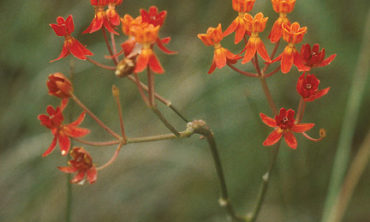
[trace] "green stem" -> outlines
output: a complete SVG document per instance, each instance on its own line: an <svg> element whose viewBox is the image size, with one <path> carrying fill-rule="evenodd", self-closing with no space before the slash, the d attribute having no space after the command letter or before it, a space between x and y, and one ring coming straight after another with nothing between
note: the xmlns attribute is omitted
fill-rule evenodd
<svg viewBox="0 0 370 222"><path fill-rule="evenodd" d="M162 122L171 132L177 136L181 135L179 133L169 122L157 108L157 107L154 106L150 108L152 109L152 110Z"/></svg>
<svg viewBox="0 0 370 222"><path fill-rule="evenodd" d="M273 152L272 161L271 159L270 165L267 171L263 176L262 178L262 182L255 207L252 214L249 218L248 222L255 222L258 216L260 211L267 192L268 187L270 179L271 173L273 169L276 162L279 151L280 143L282 141L279 141L276 145L276 147L274 151Z"/></svg>
<svg viewBox="0 0 370 222"><path fill-rule="evenodd" d="M228 213L232 218L233 219L237 221L246 221L246 218L238 215L236 214L234 209L229 199L229 197L226 182L223 171L222 166L222 165L218 152L216 143L212 132L205 123L205 122L200 120L198 121L193 121L192 124L193 124L194 132L201 135L205 137L209 145L210 151L211 151L215 166L217 174L219 179L221 191L221 197L219 201L220 205L226 209Z"/></svg>
<svg viewBox="0 0 370 222"><path fill-rule="evenodd" d="M362 99L365 91L367 76L369 72L370 44L370 22L370 10L368 10L366 22L364 29L363 42L356 69L352 76L353 81L350 90L341 131L339 138L339 141L329 185L328 193L326 199L322 220L322 222L329 222L329 216L333 208L336 199L339 194L341 185L348 165L352 143Z"/></svg>

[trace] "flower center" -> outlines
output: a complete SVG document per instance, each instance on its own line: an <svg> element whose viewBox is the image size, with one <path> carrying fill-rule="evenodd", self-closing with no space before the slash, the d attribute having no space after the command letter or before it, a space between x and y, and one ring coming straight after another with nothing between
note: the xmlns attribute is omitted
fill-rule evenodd
<svg viewBox="0 0 370 222"><path fill-rule="evenodd" d="M283 124L286 124L288 122L288 118L286 117L285 116L282 120Z"/></svg>
<svg viewBox="0 0 370 222"><path fill-rule="evenodd" d="M311 89L312 87L313 86L309 83L308 82L305 86L306 89Z"/></svg>

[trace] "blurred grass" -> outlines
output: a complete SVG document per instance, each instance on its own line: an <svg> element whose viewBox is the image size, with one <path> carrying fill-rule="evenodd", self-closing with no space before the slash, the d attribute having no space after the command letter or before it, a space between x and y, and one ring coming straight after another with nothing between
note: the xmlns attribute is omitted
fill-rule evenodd
<svg viewBox="0 0 370 222"><path fill-rule="evenodd" d="M56 71L68 73L69 58L51 64L47 62L58 56L62 46L62 38L56 37L48 25L55 22L56 16L74 15L76 30L74 34L97 55L107 54L100 34L84 35L80 34L89 24L93 11L87 0L40 1L1 0L0 24L3 29L0 35L1 49L0 58L1 92L0 121L0 169L2 177L0 184L0 221L63 221L66 199L65 175L57 170L56 166L65 165L65 160L56 152L44 159L40 157L51 141L51 135L39 122L36 117L39 113L44 113L47 104L57 105L59 101L47 95L45 83L48 74ZM263 96L258 80L244 78L225 68L210 75L206 74L211 63L212 49L203 45L196 37L196 33L204 33L209 26L216 26L220 21L225 29L235 16L230 1L180 1L158 0L135 1L125 0L118 12L138 15L138 9L156 5L162 10L169 10L167 19L160 36L171 36L173 40L169 47L179 51L177 56L158 55L166 71L156 79L158 92L173 102L190 119L205 119L214 130L219 147L232 200L238 212L246 212L252 208L262 175L267 167L269 148L262 147L261 143L269 131L258 119L257 112L269 113L269 108ZM360 49L365 16L369 5L367 0L341 1L329 0L325 1L314 0L310 1L297 1L295 10L289 17L309 27L304 42L317 43L326 48L328 54L337 53L337 58L330 66L314 70L321 80L322 87L331 86L330 94L307 106L304 122L317 122L316 130L322 127L327 129L328 137L320 143L313 143L298 136L299 148L294 151L283 145L259 221L292 222L318 221L321 216L334 156L338 142L349 88ZM98 175L98 182L91 186L73 186L72 221L216 221L225 221L226 215L217 202L219 189L213 163L205 143L194 137L183 141L170 141L130 145L123 149L116 163ZM111 87L113 83L120 87L126 128L128 136L140 136L165 133L166 129L145 106L132 83L125 80L115 78L112 74L81 61L76 61L75 90L77 95L109 125L118 131L119 127L116 106L111 95ZM298 96L294 93L298 72L287 75L274 75L268 82L278 106L296 108ZM344 221L370 222L369 177L363 177L359 184ZM366 111L370 105L368 80L354 135L352 154L369 129L370 118ZM267 26L269 30L277 15L273 13L269 1L258 0L252 13L262 10L270 19ZM101 165L115 152L113 148L89 148L95 160ZM83 125L92 129L93 133L86 138L93 140L109 139L108 135L97 127L91 119L87 118ZM164 107L159 107L179 129L185 129L184 123ZM232 37L228 37L223 44L236 52L238 48L232 45ZM77 115L79 110L71 106L66 110ZM100 61L108 63L101 57L95 57ZM125 37L119 37L117 41L123 41ZM272 44L266 43L269 50Z"/></svg>

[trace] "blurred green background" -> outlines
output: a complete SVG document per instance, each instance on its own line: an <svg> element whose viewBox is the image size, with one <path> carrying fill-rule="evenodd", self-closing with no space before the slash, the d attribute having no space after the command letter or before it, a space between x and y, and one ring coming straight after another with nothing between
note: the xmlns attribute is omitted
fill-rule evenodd
<svg viewBox="0 0 370 222"><path fill-rule="evenodd" d="M37 115L45 112L47 104L58 105L59 100L48 96L45 83L49 73L60 72L68 74L70 61L74 60L75 68L74 85L77 96L110 126L119 131L117 109L111 94L111 84L117 84L120 89L127 133L130 137L153 135L169 132L143 104L134 84L126 79L118 79L113 74L70 56L60 61L50 64L50 60L58 56L62 46L63 38L57 37L48 25L55 22L55 17L73 15L76 28L74 35L95 54L94 59L109 64L103 57L107 53L101 33L86 35L81 34L91 20L94 11L87 0L55 0L41 1L1 0L0 5L1 44L0 63L0 135L0 221L65 221L67 176L55 168L66 164L66 157L61 157L58 150L46 158L40 157L51 142L52 134L38 122ZM220 22L225 29L236 15L231 6L231 0L174 1L170 0L126 0L117 8L120 14L128 13L137 17L140 8L148 9L150 5L157 5L159 9L168 11L167 20L161 31L161 36L172 36L169 47L178 51L178 55L170 56L157 53L167 73L156 76L156 88L159 93L170 100L190 119L204 119L214 131L222 160L231 197L237 212L248 213L254 205L261 177L267 168L271 149L260 145L271 129L263 124L258 117L259 111L271 115L258 80L236 74L226 67L207 76L212 57L212 47L206 47L195 37L199 33L204 33L209 26L215 26ZM299 146L295 152L283 143L259 221L290 222L311 222L320 220L336 150L349 90L361 47L365 19L369 4L368 0L339 1L335 0L298 0L295 9L288 17L309 27L304 42L317 43L326 48L328 55L336 53L337 57L331 65L314 71L321 80L321 88L332 87L328 95L313 103L308 104L303 122L313 122L317 125L310 133L317 137L318 128L326 128L328 137L320 143L314 143L297 134ZM183 222L227 221L225 211L218 206L219 186L211 156L206 143L194 136L189 139L128 145L123 148L116 162L98 175L98 181L95 185L73 186L71 221L160 221ZM296 108L299 98L295 91L295 84L299 74L295 69L288 75L277 74L267 80L278 107ZM350 203L345 221L370 222L370 170L368 166ZM351 154L355 154L369 128L370 117L367 112L370 105L368 81L357 123ZM267 0L257 0L252 15L260 11L270 18L266 30L270 29L277 16L272 10L271 2ZM113 154L115 147L98 148L86 147L98 165L105 163ZM111 138L88 117L82 125L94 131L86 138L90 140L107 140ZM185 129L185 124L164 106L160 105L161 110L178 129ZM242 46L234 47L231 36L224 40L223 45L236 53ZM74 120L81 110L71 102L67 110ZM270 52L273 45L265 40L267 48ZM122 35L117 38L118 43L126 39ZM266 40L267 31L261 35ZM250 64L245 69L253 70Z"/></svg>

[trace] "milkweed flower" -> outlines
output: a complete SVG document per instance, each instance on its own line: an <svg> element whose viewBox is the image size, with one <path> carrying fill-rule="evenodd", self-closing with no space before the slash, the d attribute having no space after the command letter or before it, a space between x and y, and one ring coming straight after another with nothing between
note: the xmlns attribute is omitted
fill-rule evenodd
<svg viewBox="0 0 370 222"><path fill-rule="evenodd" d="M293 133L293 132L298 133L302 133L309 130L314 127L315 124L311 123L297 124L296 125L294 115L295 115L295 111L291 109L286 110L285 108L281 108L279 114L275 116L275 118L268 117L268 116L260 112L260 117L264 124L274 128L274 131L271 132L263 143L264 146L269 146L273 145L279 141L283 135L285 140L285 141L290 148L296 149L297 145L297 141Z"/></svg>
<svg viewBox="0 0 370 222"><path fill-rule="evenodd" d="M53 73L55 74L50 74L48 78L47 85L49 91L49 95L52 95L63 99L66 98L70 98L72 95L73 90L71 81L61 73Z"/></svg>
<svg viewBox="0 0 370 222"><path fill-rule="evenodd" d="M217 28L209 27L206 34L198 34L197 37L207 46L214 46L214 55L213 59L212 64L208 72L208 74L210 74L214 71L216 67L220 69L224 67L227 63L231 63L233 64L237 62L237 60L241 58L241 57L232 53L227 49L222 47L220 43L223 38L223 36L221 24L218 24Z"/></svg>
<svg viewBox="0 0 370 222"><path fill-rule="evenodd" d="M264 17L263 13L259 12L253 18L251 15L247 14L245 15L246 25L246 30L251 33L251 35L246 46L244 50L246 51L246 52L242 61L242 64L249 62L257 52L261 56L263 60L267 62L271 62L271 60L267 52L264 44L260 38L259 33L264 31L268 18L269 17Z"/></svg>
<svg viewBox="0 0 370 222"><path fill-rule="evenodd" d="M330 89L330 87L326 88L322 90L318 90L319 84L320 84L320 80L318 80L314 74L309 74L303 73L299 78L296 86L297 92L301 95L305 102L310 102L322 97L323 96L327 94Z"/></svg>
<svg viewBox="0 0 370 222"><path fill-rule="evenodd" d="M88 33L92 33L98 31L103 28L107 29L108 31L117 35L119 34L114 30L114 29L106 13L105 8L109 3L109 1L107 0L90 0L91 5L94 6L95 12L94 18L88 27L83 33L85 34Z"/></svg>
<svg viewBox="0 0 370 222"><path fill-rule="evenodd" d="M304 36L307 31L307 27L300 27L299 23L298 22L294 22L294 23L290 25L287 24L283 24L283 38L288 44L284 49L284 50L277 58L272 61L274 62L282 60L281 61L281 72L285 74L289 72L293 64L301 71L305 71L309 70L309 67L306 67L303 63L302 59L298 51L296 50L295 45L296 44L302 41Z"/></svg>
<svg viewBox="0 0 370 222"><path fill-rule="evenodd" d="M277 43L275 42L279 41L282 36L282 28L283 24L290 25L290 22L288 18L287 19L287 14L291 12L294 8L296 0L272 0L272 4L273 8L276 13L279 13L279 17L274 23L271 31L268 38L269 38L272 43Z"/></svg>
<svg viewBox="0 0 370 222"><path fill-rule="evenodd" d="M329 65L335 58L336 54L331 55L327 58L325 60L325 51L324 47L320 52L320 48L319 44L314 44L312 47L312 51L309 44L303 44L301 48L300 54L304 65L310 68L315 67L321 67ZM300 70L298 71L302 71L304 70Z"/></svg>
<svg viewBox="0 0 370 222"><path fill-rule="evenodd" d="M75 176L71 181L71 183L78 183L82 184L84 181L85 176L86 178L90 184L95 183L97 179L97 170L94 164L90 155L84 148L80 147L74 147L70 152L70 156L73 158L67 162L69 166L58 167L59 170L65 173L73 173L78 172Z"/></svg>
<svg viewBox="0 0 370 222"><path fill-rule="evenodd" d="M108 9L106 11L106 15L110 24L114 27L119 25L120 23L120 17L118 13L116 11L116 6L121 4L124 1L122 0L108 0Z"/></svg>
<svg viewBox="0 0 370 222"><path fill-rule="evenodd" d="M125 53L123 54L127 57L132 52L134 48L137 43L134 36L132 35L130 31L132 27L140 25L142 23L142 19L141 16L139 16L134 19L131 15L127 14L126 13L122 19L121 17L121 27L122 31L128 38L126 41L121 44L122 51L119 53L117 54Z"/></svg>
<svg viewBox="0 0 370 222"><path fill-rule="evenodd" d="M55 24L50 24L50 27L53 29L57 36L64 36L65 39L62 51L59 57L49 62L53 62L61 59L65 57L71 53L71 54L77 58L82 60L86 60L86 56L90 56L94 54L90 51L78 41L78 40L71 36L71 33L74 32L74 25L72 15L69 15L66 20L62 17L58 16L56 20L58 22Z"/></svg>
<svg viewBox="0 0 370 222"><path fill-rule="evenodd" d="M142 49L136 60L136 64L134 72L137 73L141 72L148 66L154 72L160 74L164 72L164 70L161 65L158 59L152 49L152 46L156 41L158 37L158 33L160 26L154 26L151 24L143 23L140 25L132 27L130 31L132 35L137 43L141 44Z"/></svg>
<svg viewBox="0 0 370 222"><path fill-rule="evenodd" d="M67 105L68 99L63 99L61 105L55 108L53 106L49 105L46 110L47 110L47 114L42 114L38 116L41 124L50 129L54 137L50 146L42 155L44 157L48 155L53 151L58 141L61 151L61 155L66 155L70 148L71 144L70 137L75 138L82 137L88 134L90 131L89 129L81 128L77 127L81 124L85 117L85 112L81 113L79 117L73 122L69 124L63 124L64 118L62 112Z"/></svg>
<svg viewBox="0 0 370 222"><path fill-rule="evenodd" d="M255 1L256 0L232 0L232 6L234 10L238 12L238 15L224 32L224 36L227 36L234 32L235 32L235 38L234 43L236 44L240 42L243 38L246 33L249 35L251 34L246 30L246 22L245 17L248 13L247 12L251 11L254 5Z"/></svg>

